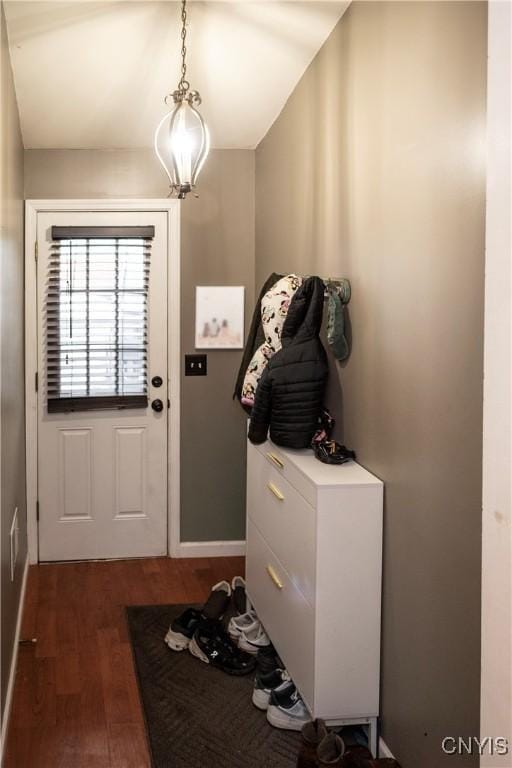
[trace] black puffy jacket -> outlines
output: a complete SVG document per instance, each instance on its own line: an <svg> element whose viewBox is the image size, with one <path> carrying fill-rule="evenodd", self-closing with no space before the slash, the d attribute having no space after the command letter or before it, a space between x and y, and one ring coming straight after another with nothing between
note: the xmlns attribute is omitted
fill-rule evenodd
<svg viewBox="0 0 512 768"><path fill-rule="evenodd" d="M282 348L270 360L259 382L252 411L248 436L251 443L261 443L266 440L269 427L271 440L278 445L290 448L308 448L318 425L318 417L322 407L328 371L326 353L319 338L319 333L322 321L324 293L324 283L317 277L306 278L292 299L282 331Z"/></svg>

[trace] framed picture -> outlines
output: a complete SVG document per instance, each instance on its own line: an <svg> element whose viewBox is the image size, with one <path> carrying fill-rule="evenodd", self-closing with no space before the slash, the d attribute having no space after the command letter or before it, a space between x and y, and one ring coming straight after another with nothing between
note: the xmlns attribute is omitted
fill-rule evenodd
<svg viewBox="0 0 512 768"><path fill-rule="evenodd" d="M244 298L245 290L243 286L196 286L196 321L195 344L196 349L219 348L242 349L244 344Z"/></svg>

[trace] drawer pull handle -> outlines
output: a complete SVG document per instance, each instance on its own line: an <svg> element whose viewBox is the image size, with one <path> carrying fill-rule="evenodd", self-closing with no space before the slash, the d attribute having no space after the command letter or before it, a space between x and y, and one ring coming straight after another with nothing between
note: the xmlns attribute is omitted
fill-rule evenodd
<svg viewBox="0 0 512 768"><path fill-rule="evenodd" d="M273 567L271 565L267 565L266 569L271 579L275 585L279 590L283 589L283 583L282 583Z"/></svg>
<svg viewBox="0 0 512 768"><path fill-rule="evenodd" d="M268 459L274 463L278 468L283 469L284 467L284 463L274 454L269 452L266 454Z"/></svg>
<svg viewBox="0 0 512 768"><path fill-rule="evenodd" d="M281 501L283 501L285 497L284 496L281 492L273 483L269 482L268 485L269 490Z"/></svg>

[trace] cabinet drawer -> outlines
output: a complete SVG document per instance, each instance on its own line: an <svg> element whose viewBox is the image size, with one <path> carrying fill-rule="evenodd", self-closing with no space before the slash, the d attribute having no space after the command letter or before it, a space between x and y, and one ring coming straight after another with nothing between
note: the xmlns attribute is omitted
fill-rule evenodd
<svg viewBox="0 0 512 768"><path fill-rule="evenodd" d="M314 636L315 620L314 611L295 586L286 571L253 523L249 519L247 534L247 557L246 580L248 596L268 634L278 651L307 705L312 709L314 689Z"/></svg>
<svg viewBox="0 0 512 768"><path fill-rule="evenodd" d="M267 440L265 443L255 446L250 445L256 452L263 456L266 462L271 466L291 484L308 502L311 506L316 507L317 499L317 489L314 483L299 470L290 460L287 455L271 442ZM292 450L288 450L288 453L293 454Z"/></svg>
<svg viewBox="0 0 512 768"><path fill-rule="evenodd" d="M308 602L313 606L315 599L316 515L315 511L300 494L280 473L277 468L272 467L260 452L253 450L248 454L247 506L248 516L259 530Z"/></svg>

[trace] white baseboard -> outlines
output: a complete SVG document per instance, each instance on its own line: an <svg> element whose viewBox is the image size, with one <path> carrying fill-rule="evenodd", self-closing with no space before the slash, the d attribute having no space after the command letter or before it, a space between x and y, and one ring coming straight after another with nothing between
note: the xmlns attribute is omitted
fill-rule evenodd
<svg viewBox="0 0 512 768"><path fill-rule="evenodd" d="M393 754L383 739L379 736L379 743L378 747L379 751L379 758L388 758L395 759Z"/></svg>
<svg viewBox="0 0 512 768"><path fill-rule="evenodd" d="M0 745L0 767L3 763L5 741L7 734L14 687L16 669L23 611L27 580L28 573L29 559L27 554L24 566L19 600L14 642L10 667L8 684L1 728Z"/></svg>
<svg viewBox="0 0 512 768"><path fill-rule="evenodd" d="M216 557L245 556L246 550L246 543L243 539L239 541L215 541L193 542L180 542L172 553L172 557L183 558L206 557Z"/></svg>

